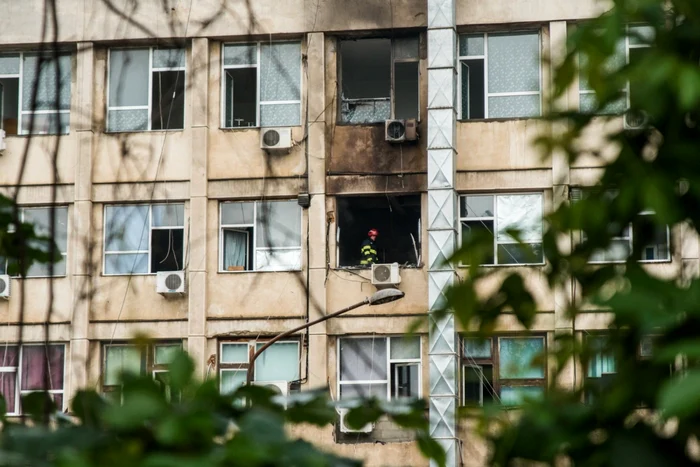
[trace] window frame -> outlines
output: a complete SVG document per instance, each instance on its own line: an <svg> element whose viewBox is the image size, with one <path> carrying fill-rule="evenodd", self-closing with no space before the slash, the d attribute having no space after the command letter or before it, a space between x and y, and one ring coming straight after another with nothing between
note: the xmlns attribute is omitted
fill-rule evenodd
<svg viewBox="0 0 700 467"><path fill-rule="evenodd" d="M494 402L504 408L519 407L515 405L504 405L501 401L501 392L504 385L508 387L540 387L545 395L547 391L549 379L549 369L546 361L542 363L543 378L500 378L501 350L500 343L501 339L508 339L519 340L536 338L542 340L544 354L547 355L548 346L546 333L527 334L496 334L484 338L490 340L491 358L477 357L470 357L466 355L466 343L468 339L481 339L480 337L469 335L461 335L459 340L460 344L460 353L459 358L460 376L459 380L460 392L459 402L461 407L483 407L484 397L482 381L480 392L480 401L478 405L466 401L465 385L467 372L464 368L469 368L471 371L478 368L483 381L483 365L490 365L492 369L492 380L489 384L495 393Z"/></svg>
<svg viewBox="0 0 700 467"><path fill-rule="evenodd" d="M19 343L11 343L7 342L4 347L17 347L18 359L16 366L0 366L0 374L5 373L13 373L16 375L15 386L15 403L13 408L7 407L7 416L18 416L22 415L22 405L21 401L23 396L35 392L45 392L51 395L57 394L62 396L62 404L58 409L63 412L66 407L66 399L65 394L66 390L67 370L67 344L63 342L51 342L47 344L41 343L24 343L20 346ZM41 390L25 390L21 389L22 379L22 371L24 352L24 348L29 346L36 347L38 346L43 347L46 345L51 346L59 346L63 347L63 389L59 390L39 389ZM0 348L1 353L3 348Z"/></svg>
<svg viewBox="0 0 700 467"><path fill-rule="evenodd" d="M247 379L247 372L250 367L250 360L256 351L257 346L266 344L272 338L265 338L260 340L256 339L226 340L220 340L218 344L218 353L217 357L219 386L219 391L223 391L223 374L227 372L234 372L243 371ZM247 362L223 362L223 350L225 345L243 345L247 346ZM297 359L298 363L297 372L299 376L299 380L286 381L290 384L299 382L301 379L301 369L302 357L304 350L300 339L288 338L282 340L276 341L271 347L277 344L295 344L297 348ZM259 383L274 382L272 381L260 381L256 380L255 369L255 363L252 369L252 382Z"/></svg>
<svg viewBox="0 0 700 467"><path fill-rule="evenodd" d="M105 111L104 132L109 134L128 133L136 133L160 131L185 131L187 120L187 69L188 47L160 47L156 46L136 47L117 47L108 47L106 71L107 79L105 106ZM148 50L149 59L148 70L148 96L146 105L136 106L110 106L111 74L111 55L113 50ZM152 107L153 91L153 73L167 71L182 72L184 80L183 87L183 128L175 129L152 129L152 115L153 111ZM148 110L147 124L148 128L143 130L109 130L109 112L115 110L147 110ZM153 67L153 54L155 50L162 50L182 50L184 54L184 66L180 67Z"/></svg>
<svg viewBox="0 0 700 467"><path fill-rule="evenodd" d="M300 217L300 247L262 247L258 248L257 243L258 204L262 202L291 202L296 201L293 199L275 199L266 201L254 200L241 200L219 201L219 233L218 273L232 273L236 274L245 273L276 272L288 272L301 271L303 268L303 229L304 222L303 215L303 210L299 205ZM252 236L250 233L248 239L248 244L252 243L252 247L253 257L247 259L252 265L252 269L236 270L230 270L224 269L224 231L231 230L242 230L252 228ZM262 270L258 269L257 260L257 254L258 250L264 251L285 250L289 251L298 250L300 254L299 268ZM235 204L238 203L253 203L253 224L223 224L223 206L227 204Z"/></svg>
<svg viewBox="0 0 700 467"><path fill-rule="evenodd" d="M47 136L66 135L70 134L70 117L71 109L65 110L56 109L54 110L22 110L24 75L24 55L41 54L37 51L3 51L0 55L17 55L19 62L19 73L14 74L10 73L0 73L0 79L18 79L18 97L17 110L18 114L17 129L17 134L7 136ZM55 133L32 133L23 131L22 121L23 115L56 115L59 120L60 127L60 114L68 114L68 131ZM72 86L73 76L73 52L66 50L58 50L58 59L62 56L68 56L70 63L70 79L68 83L71 95L71 102L73 97L73 90ZM0 118L5 118L2 114L2 109L0 109ZM4 95L0 102L4 106ZM51 54L51 59L55 58Z"/></svg>
<svg viewBox="0 0 700 467"><path fill-rule="evenodd" d="M163 340L144 346L127 342L101 342L101 350L102 352L101 363L100 386L102 394L113 393L118 393L121 389L121 385L115 384L106 384L105 380L107 376L107 358L108 354L107 349L113 347L133 348L140 352L141 361L140 376L148 374L155 380L155 373L169 373L168 367L169 363L159 364L156 363L156 348L160 346L179 346L180 350L185 349L182 340Z"/></svg>
<svg viewBox="0 0 700 467"><path fill-rule="evenodd" d="M519 245L519 243L499 243L497 239L498 226L497 223L497 198L501 196L522 196L539 195L541 203L543 216L540 222L542 230L542 237L544 236L545 193L542 191L536 191L534 192L478 192L458 193L458 204L457 209L458 221L460 225L458 235L459 246L463 243L462 229L462 223L468 221L492 221L494 226L493 239L494 237L493 248L494 262L491 264L480 264L479 267L509 267L532 266L542 266L546 264L546 260L543 250L541 262L532 263L498 263L498 245ZM494 211L492 217L462 217L461 212L461 205L462 199L471 196L492 196ZM460 263L459 267L468 267L468 264ZM525 244L533 244L536 242L521 242ZM542 244L543 240L541 237L539 244Z"/></svg>
<svg viewBox="0 0 700 467"><path fill-rule="evenodd" d="M102 220L103 227L102 240L102 276L139 276L156 275L158 272L151 272L152 248L152 230L165 230L182 229L183 235L183 243L182 247L183 255L183 264L180 271L185 270L185 248L188 240L185 235L185 220L187 216L184 202L156 202L152 203L122 203L118 204L112 203L106 203L103 205ZM114 251L106 251L108 229L106 212L108 207L122 207L124 206L148 206L148 240L147 238L148 251L142 250ZM108 255L138 255L148 253L148 273L132 272L106 273L106 259ZM169 205L183 205L183 213L182 226L163 226L153 227L153 221L152 210L153 206L166 206Z"/></svg>
<svg viewBox="0 0 700 467"><path fill-rule="evenodd" d="M467 33L462 33L457 35L457 88L456 92L457 106L457 122L485 121L494 120L509 120L541 118L544 112L543 105L543 51L542 28L534 29L520 29L504 31L498 31ZM524 33L536 33L538 37L538 77L539 91L523 91L491 93L488 92L489 77L488 66L489 61L488 46L488 35L516 35ZM484 59L484 118L464 118L462 106L462 61L469 59ZM490 117L488 103L489 97L499 97L524 96L526 95L539 95L539 115L533 116L505 117ZM484 53L481 55L461 55L459 41L461 36L477 36L482 34L484 43Z"/></svg>
<svg viewBox="0 0 700 467"><path fill-rule="evenodd" d="M302 40L280 40L276 41L229 42L221 42L220 59L221 66L220 71L220 129L225 130L244 130L253 129L274 128L279 126L261 126L261 105L271 105L298 104L300 108L299 121L300 123L296 125L285 125L281 127L297 127L302 125L303 110L302 105L304 86L304 69L303 62L300 67L299 85L299 100L261 101L260 94L261 94L260 85L261 67L260 69L262 55L261 50L263 45L288 44L299 44L300 50L300 54L303 60L304 53ZM226 69L246 69L248 68L255 68L256 72L256 122L255 126L242 127L230 126L226 126ZM224 55L226 46L233 46L238 46L242 45L251 46L255 46L256 52L256 64L231 65L225 65Z"/></svg>
<svg viewBox="0 0 700 467"><path fill-rule="evenodd" d="M336 389L337 399L341 400L341 385L356 385L360 384L373 385L385 385L387 389L387 401L405 399L400 397L392 395L395 387L398 385L398 379L394 380L395 377L393 369L398 365L418 365L418 399L423 398L423 340L421 335L382 335L378 336L374 335L344 335L336 337ZM384 380L341 380L341 341L344 340L357 339L361 339L386 340L386 370L388 379ZM391 359L391 339L405 339L407 338L417 338L419 342L419 358L415 359Z"/></svg>
<svg viewBox="0 0 700 467"><path fill-rule="evenodd" d="M70 214L68 205L55 205L47 206L44 205L40 206L21 206L18 210L19 212L20 222L25 223L25 210L52 209L66 208L66 251L64 252L57 248L57 252L61 255L66 266L65 273L56 275L55 270L53 275L25 275L27 276L15 275L10 277L24 279L47 278L55 278L66 277L68 274L68 260L70 241L69 235L70 229ZM10 261L6 258L0 258L0 260L4 259L4 268L5 274L7 274Z"/></svg>
<svg viewBox="0 0 700 467"><path fill-rule="evenodd" d="M336 124L341 126L378 125L383 124L385 121L360 123L345 122L343 118L343 104L346 102L376 102L389 100L390 114L388 119L392 120L396 119L395 100L395 65L398 63L418 63L418 93L417 97L418 107L416 110L416 122L421 123L421 69L420 71L422 34L419 33L395 37L391 36L349 37L337 37L337 89L338 99ZM342 65L343 55L340 51L342 41L360 41L365 39L384 39L389 40L390 46L390 90L388 98L373 98L345 99L342 97L343 85L343 80ZM410 39L414 37L417 41L417 54L415 58L396 58L395 41L403 39Z"/></svg>

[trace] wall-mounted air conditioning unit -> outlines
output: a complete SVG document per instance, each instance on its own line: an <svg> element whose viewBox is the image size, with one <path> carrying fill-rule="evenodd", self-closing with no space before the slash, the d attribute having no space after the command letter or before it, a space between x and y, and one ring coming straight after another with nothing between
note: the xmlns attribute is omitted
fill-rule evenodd
<svg viewBox="0 0 700 467"><path fill-rule="evenodd" d="M398 263L393 263L389 264L372 264L371 275L372 285L398 285L401 281Z"/></svg>
<svg viewBox="0 0 700 467"><path fill-rule="evenodd" d="M5 137L6 137L6 133L4 130L0 129L0 154L3 153L6 148Z"/></svg>
<svg viewBox="0 0 700 467"><path fill-rule="evenodd" d="M417 138L417 123L416 119L410 119L404 120L394 119L394 120L385 120L385 139L387 142L398 143L406 141L415 141Z"/></svg>
<svg viewBox="0 0 700 467"><path fill-rule="evenodd" d="M157 293L166 296L181 295L185 294L185 271L159 271L157 274L156 289Z"/></svg>
<svg viewBox="0 0 700 467"><path fill-rule="evenodd" d="M257 381L252 383L255 385L265 387L274 391L276 395L285 398L289 396L290 390L288 381ZM281 399L279 402L283 405L286 410L287 404L286 399Z"/></svg>
<svg viewBox="0 0 700 467"><path fill-rule="evenodd" d="M369 423L357 429L352 428L347 425L345 420L349 409L341 408L337 409L339 414L339 426L340 432L345 433L370 433L374 428L374 423Z"/></svg>
<svg viewBox="0 0 700 467"><path fill-rule="evenodd" d="M7 300L10 296L10 276L8 275L0 275L0 298Z"/></svg>
<svg viewBox="0 0 700 467"><path fill-rule="evenodd" d="M292 147L291 128L261 128L261 140L260 145L261 149L270 150L277 150L288 149Z"/></svg>
<svg viewBox="0 0 700 467"><path fill-rule="evenodd" d="M647 113L642 110L636 110L628 109L623 116L623 122L625 130L642 130L646 128L648 124L648 117Z"/></svg>

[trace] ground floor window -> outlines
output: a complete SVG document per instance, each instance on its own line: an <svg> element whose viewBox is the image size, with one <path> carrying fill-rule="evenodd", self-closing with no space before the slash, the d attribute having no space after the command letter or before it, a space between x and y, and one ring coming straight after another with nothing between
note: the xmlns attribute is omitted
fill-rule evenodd
<svg viewBox="0 0 700 467"><path fill-rule="evenodd" d="M290 340L274 343L255 359L253 371L253 382L285 382L289 383L296 382L300 379L300 341ZM256 351L265 345L266 341L229 341L220 343L219 357L220 387L221 393L228 394L234 392L237 388L245 384L250 361Z"/></svg>

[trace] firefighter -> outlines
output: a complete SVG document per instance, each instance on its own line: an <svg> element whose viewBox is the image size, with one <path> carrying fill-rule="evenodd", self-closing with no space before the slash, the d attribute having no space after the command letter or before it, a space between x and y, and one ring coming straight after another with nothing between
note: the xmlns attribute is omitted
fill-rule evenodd
<svg viewBox="0 0 700 467"><path fill-rule="evenodd" d="M370 265L378 262L379 260L375 244L376 239L378 235L378 231L374 228L368 231L368 238L363 241L361 248L361 265Z"/></svg>

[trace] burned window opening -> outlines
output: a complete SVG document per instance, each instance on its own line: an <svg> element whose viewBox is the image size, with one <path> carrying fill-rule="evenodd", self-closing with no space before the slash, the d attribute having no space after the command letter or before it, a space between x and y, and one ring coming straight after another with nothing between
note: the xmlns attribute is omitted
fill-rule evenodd
<svg viewBox="0 0 700 467"><path fill-rule="evenodd" d="M391 118L410 119L419 119L419 38L415 37L392 39L376 38L340 41L341 108L340 119L343 123L356 124L379 123Z"/></svg>
<svg viewBox="0 0 700 467"><path fill-rule="evenodd" d="M2 108L0 111L2 114L1 128L4 129L7 135L14 135L18 134L18 122L19 82L19 78L0 78L0 87L2 87Z"/></svg>
<svg viewBox="0 0 700 467"><path fill-rule="evenodd" d="M225 84L226 100L225 113L225 127L255 127L257 119L257 104L256 100L257 92L257 68L235 68L235 69L225 69Z"/></svg>
<svg viewBox="0 0 700 467"><path fill-rule="evenodd" d="M421 195L385 195L383 196L367 196L345 197L337 199L338 219L338 267L361 267L361 249L370 229L379 230L375 245L379 263L398 263L405 266L419 266L421 250L420 224L421 220Z"/></svg>
<svg viewBox="0 0 700 467"><path fill-rule="evenodd" d="M152 78L153 82L152 103L151 129L156 130L179 129L184 128L184 106L185 80L184 71L158 71L153 73Z"/></svg>

